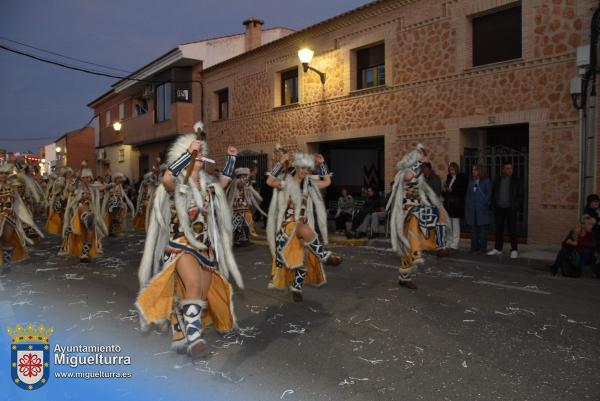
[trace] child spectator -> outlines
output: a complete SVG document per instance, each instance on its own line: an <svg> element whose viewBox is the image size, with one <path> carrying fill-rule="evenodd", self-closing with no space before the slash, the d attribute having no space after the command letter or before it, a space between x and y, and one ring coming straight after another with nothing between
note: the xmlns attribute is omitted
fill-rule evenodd
<svg viewBox="0 0 600 401"><path fill-rule="evenodd" d="M594 264L595 258L596 241L593 232L596 221L594 218L586 214L582 218L579 224L567 235L558 254L555 262L552 267L552 274L556 275L560 269L564 276L571 277L580 277L582 273L582 267Z"/></svg>

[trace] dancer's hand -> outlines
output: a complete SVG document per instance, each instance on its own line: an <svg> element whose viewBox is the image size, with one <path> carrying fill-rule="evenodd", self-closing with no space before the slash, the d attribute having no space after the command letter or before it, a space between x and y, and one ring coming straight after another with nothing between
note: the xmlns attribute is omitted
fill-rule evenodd
<svg viewBox="0 0 600 401"><path fill-rule="evenodd" d="M195 140L189 145L188 150L188 151L191 155L192 154L195 152L199 153L201 145L201 141L199 140Z"/></svg>
<svg viewBox="0 0 600 401"><path fill-rule="evenodd" d="M229 146L227 150L228 155L233 156L237 156L238 154L238 149L233 146Z"/></svg>
<svg viewBox="0 0 600 401"><path fill-rule="evenodd" d="M318 166L325 162L324 156L321 154L315 154L315 162L317 166Z"/></svg>
<svg viewBox="0 0 600 401"><path fill-rule="evenodd" d="M285 163L289 161L291 156L289 152L285 152L281 154L280 159L281 163Z"/></svg>

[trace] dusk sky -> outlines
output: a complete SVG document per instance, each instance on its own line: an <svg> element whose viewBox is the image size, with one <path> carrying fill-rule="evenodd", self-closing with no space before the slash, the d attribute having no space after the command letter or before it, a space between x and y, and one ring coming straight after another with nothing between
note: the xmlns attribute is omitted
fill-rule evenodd
<svg viewBox="0 0 600 401"><path fill-rule="evenodd" d="M282 26L299 29L365 4L368 0L183 0L168 1L150 0L105 0L101 1L83 0L20 1L0 0L0 44L73 65L96 70L101 68L78 63L8 42L4 38L83 60L129 71L135 70L181 43L244 31L242 21L253 15L265 21L265 28ZM35 61L0 49L0 120L3 126L0 136L0 147L13 151L30 151L37 153L40 146L50 143L68 131L82 127L92 117L92 110L85 105L108 90L115 80L86 74ZM113 74L126 74L115 71L104 70Z"/></svg>

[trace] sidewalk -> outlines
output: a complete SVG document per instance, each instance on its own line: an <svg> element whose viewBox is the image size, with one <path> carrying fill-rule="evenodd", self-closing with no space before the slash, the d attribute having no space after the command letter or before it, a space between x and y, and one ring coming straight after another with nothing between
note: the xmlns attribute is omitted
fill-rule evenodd
<svg viewBox="0 0 600 401"><path fill-rule="evenodd" d="M554 261L559 248L558 247L543 245L519 244L519 259L510 259L508 245L505 245L505 249L503 254L498 256L478 255L472 255L468 253L470 245L470 239L461 239L458 252L454 253L446 257L450 259L457 259L482 262L523 265L532 266L542 268L548 268ZM346 239L344 236L334 235L328 240L332 244L350 246L366 246L383 249L391 249L391 240L383 238L370 239Z"/></svg>

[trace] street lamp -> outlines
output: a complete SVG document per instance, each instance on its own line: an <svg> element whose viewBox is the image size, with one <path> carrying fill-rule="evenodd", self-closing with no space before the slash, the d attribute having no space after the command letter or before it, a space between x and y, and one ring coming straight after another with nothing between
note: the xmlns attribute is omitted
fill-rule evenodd
<svg viewBox="0 0 600 401"><path fill-rule="evenodd" d="M59 153L62 151L62 148L60 147L56 147L55 150L58 154Z"/></svg>
<svg viewBox="0 0 600 401"><path fill-rule="evenodd" d="M303 48L298 51L298 56L303 66L304 73L308 72L309 69L319 74L321 82L324 86L326 79L326 74L320 71L313 67L309 66L310 61L311 62L314 55L314 50L307 48Z"/></svg>
<svg viewBox="0 0 600 401"><path fill-rule="evenodd" d="M121 128L122 128L122 124L121 121L117 121L113 123L113 128L117 133L120 132Z"/></svg>

